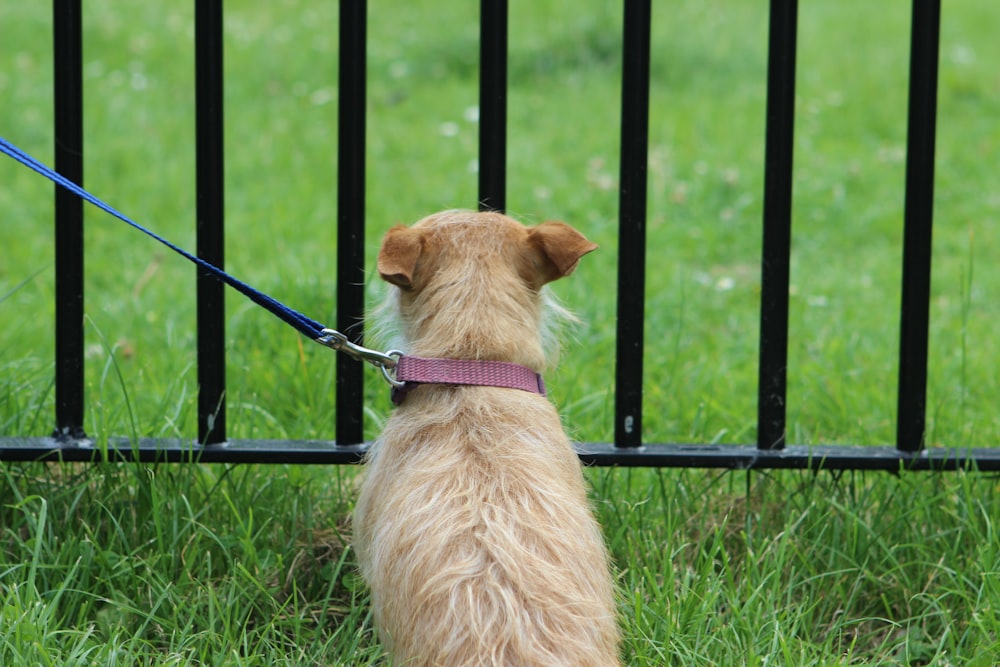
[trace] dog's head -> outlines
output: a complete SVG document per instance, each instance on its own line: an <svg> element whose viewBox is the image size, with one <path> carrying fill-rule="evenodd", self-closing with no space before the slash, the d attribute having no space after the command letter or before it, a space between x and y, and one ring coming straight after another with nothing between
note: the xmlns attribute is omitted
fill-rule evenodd
<svg viewBox="0 0 1000 667"><path fill-rule="evenodd" d="M448 211L430 216L409 227L395 226L384 237L376 266L382 278L399 288L399 307L403 332L414 354L460 358L493 358L539 367L543 364L539 334L543 285L572 273L582 256L598 248L578 231L563 222L547 222L528 228L507 216L492 212Z"/></svg>

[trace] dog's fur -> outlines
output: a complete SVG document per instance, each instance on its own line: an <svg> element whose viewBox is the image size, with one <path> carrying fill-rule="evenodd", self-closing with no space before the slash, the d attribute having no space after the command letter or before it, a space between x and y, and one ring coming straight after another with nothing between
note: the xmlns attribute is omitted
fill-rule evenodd
<svg viewBox="0 0 1000 667"><path fill-rule="evenodd" d="M618 665L615 601L607 553L587 499L580 465L553 406L545 397L516 389L470 386L421 385L410 392L368 454L367 473L355 513L355 543L363 575L371 587L376 624L394 665L450 667L470 666L575 667ZM407 353L422 357L501 360L521 364L540 372L546 366L540 328L544 284L573 272L581 256L597 247L565 223L547 222L530 229L502 214L450 211L428 217L409 228L398 226L387 232L377 261L380 275L399 289L396 298Z"/></svg>

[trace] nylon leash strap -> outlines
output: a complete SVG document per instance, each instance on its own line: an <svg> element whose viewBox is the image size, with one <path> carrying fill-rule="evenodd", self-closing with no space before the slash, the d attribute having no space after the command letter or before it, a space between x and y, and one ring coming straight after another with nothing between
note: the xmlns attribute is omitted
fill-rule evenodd
<svg viewBox="0 0 1000 667"><path fill-rule="evenodd" d="M382 370L386 378L393 382L390 372L401 354L397 352L383 353L354 344L344 334L329 328L252 287L221 269L176 245L126 216L86 190L53 170L0 136L0 151L109 214L145 234L184 257L212 276L230 286L307 337L323 345L343 352L356 359L369 362Z"/></svg>

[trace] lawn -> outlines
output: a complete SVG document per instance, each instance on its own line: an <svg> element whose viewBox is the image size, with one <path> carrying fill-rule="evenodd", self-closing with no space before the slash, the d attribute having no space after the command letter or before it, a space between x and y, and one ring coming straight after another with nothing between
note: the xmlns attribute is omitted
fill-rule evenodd
<svg viewBox="0 0 1000 667"><path fill-rule="evenodd" d="M980 474L855 474L598 469L586 471L619 577L625 665L994 665L1000 652L1000 495L996 478ZM383 661L350 545L350 518L359 470L352 467L1 464L0 473L0 665L366 665ZM647 442L754 442L767 3L654 2L644 430ZM890 444L894 438L909 22L908 4L849 1L800 6L788 404L789 441L798 444ZM582 320L566 332L560 367L545 379L572 435L583 442L611 439L616 255L620 8L615 2L548 0L511 6L508 208L525 222L566 219L602 246L553 290ZM227 270L322 322L332 320L336 205L336 3L229 0L225 13ZM1000 440L997 322L1000 318L1000 183L1000 78L994 2L972 0L943 7L928 414L929 445L992 446ZM86 186L117 208L186 248L194 247L193 4L90 0L85 5ZM478 9L475 3L370 3L368 110L368 268L384 229L443 208L476 206ZM93 436L195 437L194 269L121 223L91 208L86 213L87 432ZM45 435L52 428L52 186L7 158L0 163L0 435ZM233 437L330 438L334 420L332 355L232 292L227 303L229 430ZM53 150L50 5L7 1L0 8L0 134L49 164ZM366 434L373 438L391 407L375 373L366 378ZM367 286L371 307L383 290L374 277Z"/></svg>

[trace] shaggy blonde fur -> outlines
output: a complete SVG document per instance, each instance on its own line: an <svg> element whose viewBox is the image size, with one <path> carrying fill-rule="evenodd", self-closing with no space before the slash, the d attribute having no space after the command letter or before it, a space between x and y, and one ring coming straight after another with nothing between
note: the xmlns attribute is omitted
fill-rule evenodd
<svg viewBox="0 0 1000 667"><path fill-rule="evenodd" d="M355 513L355 541L362 572L371 587L376 623L394 665L449 667L473 666L602 667L618 665L615 602L606 549L589 507L580 466L553 405L543 396L515 389L422 385L410 392L368 454L366 477ZM410 228L398 226L386 235L379 257L379 274L398 287L397 304L407 353L423 357L508 360L541 371L546 363L540 330L543 284L571 273L580 257L597 247L565 223L547 223L529 229L501 214L449 211L426 218Z"/></svg>

